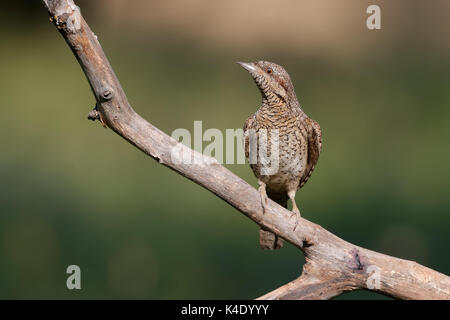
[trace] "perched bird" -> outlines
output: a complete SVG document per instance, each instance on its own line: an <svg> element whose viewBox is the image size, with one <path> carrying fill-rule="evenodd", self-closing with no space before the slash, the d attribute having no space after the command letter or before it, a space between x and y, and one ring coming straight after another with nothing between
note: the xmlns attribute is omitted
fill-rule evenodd
<svg viewBox="0 0 450 320"><path fill-rule="evenodd" d="M293 216L300 217L300 212L295 201L296 191L307 182L318 160L322 144L321 130L319 124L307 116L300 106L290 78L284 68L274 63L265 61L247 63L237 62L250 73L262 95L262 104L256 112L246 120L244 127L244 142L246 157L253 158L252 151L258 154L254 163L249 160L252 169L258 180L263 210L266 206L268 197L286 208L288 199L292 200ZM260 246L264 249L280 249L283 244L283 240L271 232L260 229ZM259 149L266 149L268 157L274 154L272 148L276 144L278 156L277 171L268 173L263 171L267 163L261 159ZM257 150L252 150L253 143L249 132L255 132L258 139L256 146ZM260 138L262 132L267 132L264 139Z"/></svg>

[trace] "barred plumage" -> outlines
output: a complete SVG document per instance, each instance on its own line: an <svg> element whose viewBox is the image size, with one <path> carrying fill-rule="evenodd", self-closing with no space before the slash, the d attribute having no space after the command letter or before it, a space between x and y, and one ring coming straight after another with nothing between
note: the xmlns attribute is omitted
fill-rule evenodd
<svg viewBox="0 0 450 320"><path fill-rule="evenodd" d="M262 95L262 104L255 114L249 117L245 123L244 128L245 137L244 142L247 159L251 151L259 154L259 150L250 150L249 139L249 132L261 133L265 128L268 132L266 144L258 143L257 148L264 148L270 156L276 134L271 136L270 131L274 129L278 130L278 170L272 174L268 175L263 174L264 164L258 156L257 162L250 165L259 182L263 208L267 197L287 208L287 198L291 199L294 213L301 215L295 202L295 192L308 181L320 155L322 143L321 129L318 123L307 116L300 106L288 73L280 66L274 63L263 61L251 63L240 63L252 76ZM263 249L277 249L282 247L282 240L266 230L260 230L260 244Z"/></svg>

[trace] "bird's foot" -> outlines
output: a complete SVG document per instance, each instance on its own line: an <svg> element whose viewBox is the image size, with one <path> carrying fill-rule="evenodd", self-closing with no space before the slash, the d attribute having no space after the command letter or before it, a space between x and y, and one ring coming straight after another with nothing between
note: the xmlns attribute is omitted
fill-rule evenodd
<svg viewBox="0 0 450 320"><path fill-rule="evenodd" d="M296 217L296 220L295 225L293 229L293 231L295 231L299 223L299 218L300 220L301 216L299 209L296 207L294 207L292 211L291 217L290 217L291 219L295 217Z"/></svg>
<svg viewBox="0 0 450 320"><path fill-rule="evenodd" d="M258 181L259 187L258 189L260 193L262 209L263 209L263 213L264 215L265 211L267 204L268 199L266 191L266 185L264 182L260 181Z"/></svg>

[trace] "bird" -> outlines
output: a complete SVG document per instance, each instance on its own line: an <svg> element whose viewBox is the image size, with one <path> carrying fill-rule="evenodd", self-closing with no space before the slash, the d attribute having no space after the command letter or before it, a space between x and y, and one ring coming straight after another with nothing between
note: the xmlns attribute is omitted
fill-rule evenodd
<svg viewBox="0 0 450 320"><path fill-rule="evenodd" d="M318 161L322 146L322 133L319 123L308 117L302 108L297 98L290 76L283 67L272 62L264 61L255 62L238 62L252 77L261 93L262 103L258 110L246 120L243 128L245 153L254 174L258 180L262 208L264 213L269 198L287 209L288 198L292 203L292 213L291 218L297 217L294 230L297 228L301 214L295 200L296 193L309 179ZM267 230L260 229L259 240L261 248L271 250L278 249L283 246L283 239ZM276 162L275 170L268 172L264 170L272 161Z"/></svg>

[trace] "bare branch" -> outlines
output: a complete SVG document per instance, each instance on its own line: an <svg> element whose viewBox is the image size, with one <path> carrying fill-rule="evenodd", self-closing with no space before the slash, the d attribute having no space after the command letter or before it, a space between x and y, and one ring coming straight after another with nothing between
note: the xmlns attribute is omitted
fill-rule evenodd
<svg viewBox="0 0 450 320"><path fill-rule="evenodd" d="M290 219L292 213L270 200L263 215L258 191L210 157L203 156L179 143L146 121L133 110L96 37L83 18L78 7L70 0L43 0L52 20L70 47L81 66L89 82L97 102L96 111L90 114L91 119L97 119L144 152L161 163L214 193L265 229L272 231L302 250L306 257L302 277L260 298L263 299L324 299L333 297L347 291L358 289L370 289L392 297L410 299L450 299L450 277L413 262L392 257L358 247L339 238L318 225L302 218L294 233L295 219ZM192 153L194 163L187 164L182 161L174 150Z"/></svg>
<svg viewBox="0 0 450 320"><path fill-rule="evenodd" d="M346 284L336 279L333 280L323 281L312 276L302 274L302 276L295 280L257 299L258 300L306 300L329 299L339 295L345 291L349 291L352 289L346 287Z"/></svg>

